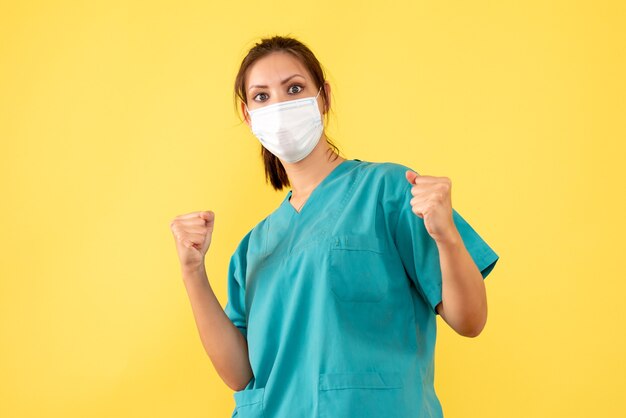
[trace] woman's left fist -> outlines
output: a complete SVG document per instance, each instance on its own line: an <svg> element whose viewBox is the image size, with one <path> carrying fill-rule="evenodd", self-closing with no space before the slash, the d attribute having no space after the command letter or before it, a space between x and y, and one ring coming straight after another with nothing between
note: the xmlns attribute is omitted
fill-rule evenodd
<svg viewBox="0 0 626 418"><path fill-rule="evenodd" d="M413 197L410 201L413 213L423 219L427 231L434 240L441 243L452 242L458 238L458 231L456 227L452 216L451 193L451 180L447 177L443 177L420 175L412 171L406 171L405 175L408 182L413 185L411 191Z"/></svg>

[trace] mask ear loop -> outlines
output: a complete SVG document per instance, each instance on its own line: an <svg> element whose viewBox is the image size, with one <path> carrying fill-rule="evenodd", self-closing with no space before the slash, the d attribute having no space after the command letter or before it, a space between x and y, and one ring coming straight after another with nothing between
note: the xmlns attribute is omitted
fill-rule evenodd
<svg viewBox="0 0 626 418"><path fill-rule="evenodd" d="M320 86L320 90L319 88L318 93L316 96L316 100L317 98L321 92L321 90L323 86L324 85Z"/></svg>

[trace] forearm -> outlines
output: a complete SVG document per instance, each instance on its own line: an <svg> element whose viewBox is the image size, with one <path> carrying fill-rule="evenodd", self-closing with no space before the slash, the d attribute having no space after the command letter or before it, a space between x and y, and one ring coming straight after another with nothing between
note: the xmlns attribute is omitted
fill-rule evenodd
<svg viewBox="0 0 626 418"><path fill-rule="evenodd" d="M226 384L232 389L236 391L243 389L253 376L249 360L247 341L238 328L233 324L224 311L214 293L207 278L206 271L203 267L197 270L188 271L182 270L183 279L191 305L198 331L204 348L217 372Z"/></svg>
<svg viewBox="0 0 626 418"><path fill-rule="evenodd" d="M442 275L442 304L444 309L446 322L461 335L472 337L476 336L483 330L487 317L487 304L486 291L482 275L465 246L460 235L457 230L452 239L437 243Z"/></svg>

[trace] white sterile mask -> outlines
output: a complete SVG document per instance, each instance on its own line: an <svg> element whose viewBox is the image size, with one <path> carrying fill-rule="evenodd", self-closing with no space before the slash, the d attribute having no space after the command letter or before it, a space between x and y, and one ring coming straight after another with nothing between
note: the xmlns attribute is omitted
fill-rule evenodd
<svg viewBox="0 0 626 418"><path fill-rule="evenodd" d="M323 125L317 102L317 98L321 91L321 87L315 97L309 97L276 103L253 110L246 109L251 119L251 129L253 133L260 141L265 148L280 159L290 163L298 162L308 156L318 143L323 131Z"/></svg>

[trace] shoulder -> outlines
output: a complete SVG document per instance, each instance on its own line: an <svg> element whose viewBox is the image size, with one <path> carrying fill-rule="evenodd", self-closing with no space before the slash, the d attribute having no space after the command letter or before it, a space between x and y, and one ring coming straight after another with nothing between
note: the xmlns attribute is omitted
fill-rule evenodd
<svg viewBox="0 0 626 418"><path fill-rule="evenodd" d="M360 174L366 176L371 185L375 184L390 193L396 195L405 193L407 189L410 189L410 184L406 179L406 171L413 171L419 174L416 170L407 165L395 162L378 162L362 161L359 166L360 170Z"/></svg>
<svg viewBox="0 0 626 418"><path fill-rule="evenodd" d="M265 251L267 236L270 224L278 209L276 209L257 222L253 227L249 228L240 240L232 256L245 260L249 256L253 257Z"/></svg>
<svg viewBox="0 0 626 418"><path fill-rule="evenodd" d="M419 174L416 170L407 165L395 162L382 162L364 161L360 161L359 168L363 171L384 179L391 178L392 180L400 178L405 178L405 174L407 170L414 171Z"/></svg>
<svg viewBox="0 0 626 418"><path fill-rule="evenodd" d="M261 240L265 226L269 219L269 215L259 222L253 227L246 232L237 245L235 251L233 255L238 256L245 257L251 247L253 247Z"/></svg>

